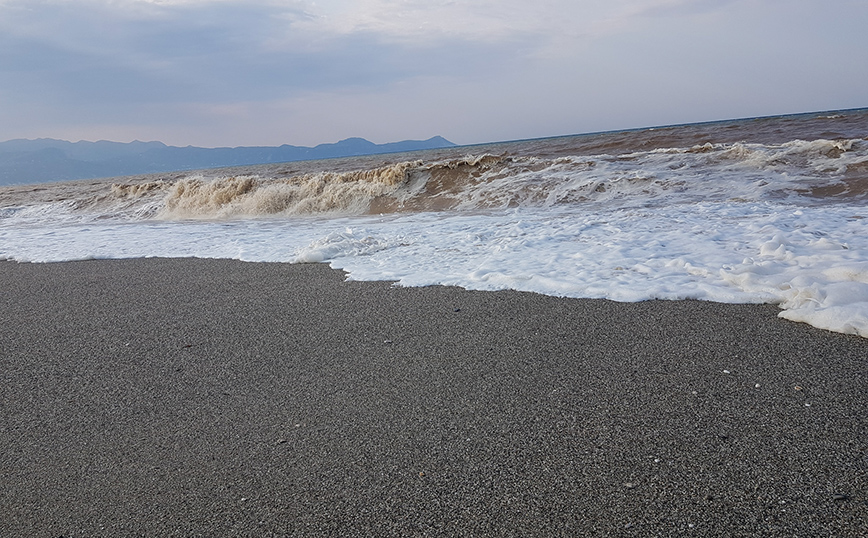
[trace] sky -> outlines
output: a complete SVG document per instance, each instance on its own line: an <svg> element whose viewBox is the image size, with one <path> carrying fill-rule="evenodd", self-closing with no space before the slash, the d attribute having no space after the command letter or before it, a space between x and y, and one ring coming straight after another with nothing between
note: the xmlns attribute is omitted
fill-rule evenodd
<svg viewBox="0 0 868 538"><path fill-rule="evenodd" d="M377 143L442 136L460 145L755 116L868 107L868 0L444 0L0 0L0 139L57 138L69 140L158 141L177 146L314 145L359 136Z"/></svg>

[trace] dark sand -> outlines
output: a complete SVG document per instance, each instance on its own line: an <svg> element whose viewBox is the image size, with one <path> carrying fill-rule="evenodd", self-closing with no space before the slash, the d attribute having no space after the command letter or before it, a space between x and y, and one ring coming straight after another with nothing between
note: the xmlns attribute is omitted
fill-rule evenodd
<svg viewBox="0 0 868 538"><path fill-rule="evenodd" d="M343 275L323 265L247 264L233 261L149 259L42 264L0 263L0 396L0 537L167 536L868 536L868 339L832 333L779 319L776 306L654 301L628 304L597 300L569 300L515 292L472 292L443 287L404 289L385 283L343 282Z"/></svg>

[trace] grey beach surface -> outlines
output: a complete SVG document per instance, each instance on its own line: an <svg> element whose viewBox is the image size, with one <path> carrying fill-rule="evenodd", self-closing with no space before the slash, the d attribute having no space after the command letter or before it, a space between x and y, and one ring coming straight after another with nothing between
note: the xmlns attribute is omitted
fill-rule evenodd
<svg viewBox="0 0 868 538"><path fill-rule="evenodd" d="M387 282L354 282L326 266L187 259L133 259L34 264L0 262L0 398L0 537L185 536L868 536L868 339L832 333L777 318L774 305L730 305L693 301L616 302L557 298L521 292L473 292L449 287L399 288Z"/></svg>

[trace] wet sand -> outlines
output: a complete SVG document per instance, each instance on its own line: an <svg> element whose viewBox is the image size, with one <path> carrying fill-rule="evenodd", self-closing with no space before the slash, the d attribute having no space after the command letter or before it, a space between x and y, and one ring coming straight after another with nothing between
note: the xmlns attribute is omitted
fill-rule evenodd
<svg viewBox="0 0 868 538"><path fill-rule="evenodd" d="M520 292L470 292L450 287L398 288L382 282L344 282L344 275L323 265L251 264L226 260L139 259L38 264L0 263L0 398L0 536L748 536L868 536L868 339L832 333L777 318L776 306L677 301L630 303L555 298Z"/></svg>

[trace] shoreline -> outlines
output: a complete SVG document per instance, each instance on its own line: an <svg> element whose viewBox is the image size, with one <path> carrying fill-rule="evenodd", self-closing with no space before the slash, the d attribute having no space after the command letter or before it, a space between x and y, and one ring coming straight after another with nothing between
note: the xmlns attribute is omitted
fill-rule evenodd
<svg viewBox="0 0 868 538"><path fill-rule="evenodd" d="M280 536L606 535L777 536L808 535L865 536L868 522L868 340L780 319L777 306L678 301L620 303L599 299L567 299L514 291L470 291L450 287L400 288L388 282L344 281L344 274L323 264L299 265L207 259L147 258L34 264L0 261L2 424L0 431L0 535L63 536L175 535Z"/></svg>

